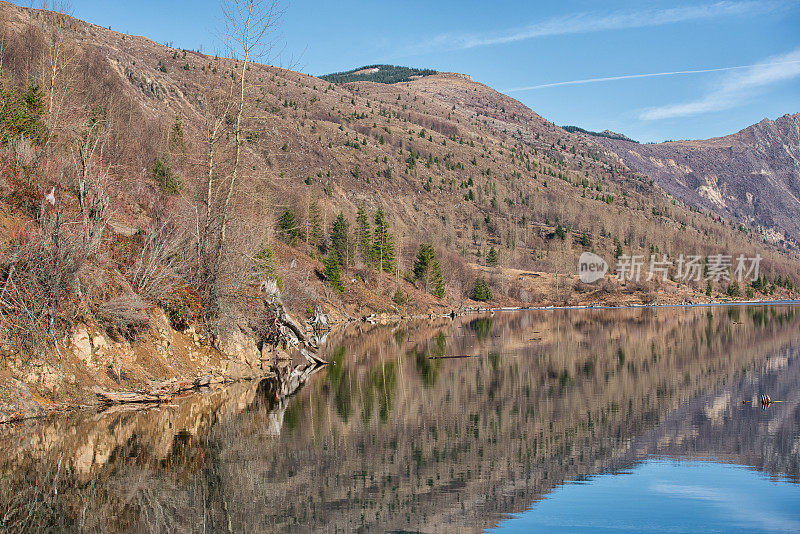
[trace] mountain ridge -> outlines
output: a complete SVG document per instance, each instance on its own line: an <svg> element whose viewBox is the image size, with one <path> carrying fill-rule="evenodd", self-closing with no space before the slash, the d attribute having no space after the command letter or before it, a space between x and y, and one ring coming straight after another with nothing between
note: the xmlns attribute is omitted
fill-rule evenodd
<svg viewBox="0 0 800 534"><path fill-rule="evenodd" d="M794 247L800 239L800 128L800 113L782 115L774 120L766 118L735 133L705 140L685 140L635 146L624 141L609 139L597 139L598 143L606 147L628 166L652 177L669 192L679 198L755 228L773 241Z"/></svg>

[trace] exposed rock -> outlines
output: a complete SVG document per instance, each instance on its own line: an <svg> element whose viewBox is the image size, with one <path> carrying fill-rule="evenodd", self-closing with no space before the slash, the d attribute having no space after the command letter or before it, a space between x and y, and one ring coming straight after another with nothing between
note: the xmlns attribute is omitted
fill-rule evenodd
<svg viewBox="0 0 800 534"><path fill-rule="evenodd" d="M76 356L87 365L90 365L92 361L92 346L87 328L83 325L79 325L76 329L71 338L71 345Z"/></svg>
<svg viewBox="0 0 800 534"><path fill-rule="evenodd" d="M92 339L92 345L95 350L102 353L108 349L108 344L104 336L97 334Z"/></svg>
<svg viewBox="0 0 800 534"><path fill-rule="evenodd" d="M243 333L240 327L234 326L218 336L217 343L219 350L230 358L237 360L250 366L255 366L261 359L261 351L259 351L254 340Z"/></svg>
<svg viewBox="0 0 800 534"><path fill-rule="evenodd" d="M118 235L125 237L132 237L138 233L137 229L129 225L118 219L111 217L107 222L108 226L112 232Z"/></svg>
<svg viewBox="0 0 800 534"><path fill-rule="evenodd" d="M250 366L240 361L234 360L226 360L222 362L222 367L225 378L235 381L244 380L248 380L256 378L256 374Z"/></svg>
<svg viewBox="0 0 800 534"><path fill-rule="evenodd" d="M34 400L29 388L21 381L5 376L0 376L0 423L4 423L15 420L36 417L44 415L44 410L40 404Z"/></svg>

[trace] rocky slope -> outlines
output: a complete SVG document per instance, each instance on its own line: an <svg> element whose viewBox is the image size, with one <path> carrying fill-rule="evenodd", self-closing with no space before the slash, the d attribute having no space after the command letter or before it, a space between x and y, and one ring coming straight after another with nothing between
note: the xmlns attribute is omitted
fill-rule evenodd
<svg viewBox="0 0 800 534"><path fill-rule="evenodd" d="M759 229L767 238L795 248L800 238L800 113L780 117L775 120L765 119L732 135L707 140L670 142L655 144L638 144L610 138L595 137L594 140L616 154L625 165L655 179L660 186L685 202L711 210L723 216Z"/></svg>

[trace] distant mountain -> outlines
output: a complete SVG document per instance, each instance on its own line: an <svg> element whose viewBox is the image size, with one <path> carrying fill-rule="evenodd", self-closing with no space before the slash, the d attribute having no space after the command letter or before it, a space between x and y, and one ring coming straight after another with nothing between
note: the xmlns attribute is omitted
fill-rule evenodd
<svg viewBox="0 0 800 534"><path fill-rule="evenodd" d="M575 126L566 125L561 127L564 130L571 133L581 133L597 137L602 137L637 143L638 142L622 134L606 130L602 132L597 132L588 130Z"/></svg>
<svg viewBox="0 0 800 534"><path fill-rule="evenodd" d="M369 81L379 83L391 84L402 82L406 82L426 76L437 74L436 70L412 68L402 66L384 65L369 65L348 71L329 74L318 77L332 83L345 83L359 81Z"/></svg>
<svg viewBox="0 0 800 534"><path fill-rule="evenodd" d="M737 133L723 137L696 141L681 141L642 145L605 136L595 137L596 141L617 155L626 166L651 177L665 190L691 204L706 208L736 221L760 229L768 239L778 242L800 242L800 112L773 120L766 119Z"/></svg>

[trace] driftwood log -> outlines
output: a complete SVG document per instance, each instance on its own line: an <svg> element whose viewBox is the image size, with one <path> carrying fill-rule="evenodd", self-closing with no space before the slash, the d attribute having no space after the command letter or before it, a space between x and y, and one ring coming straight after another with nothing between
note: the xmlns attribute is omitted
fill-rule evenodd
<svg viewBox="0 0 800 534"><path fill-rule="evenodd" d="M148 403L158 403L165 402L171 399L173 395L159 395L148 393L126 392L96 391L98 398L103 402L110 404L133 403L145 404Z"/></svg>
<svg viewBox="0 0 800 534"><path fill-rule="evenodd" d="M197 388L223 382L221 378L206 375L197 378L193 381L171 381L146 391L132 392L115 392L99 389L94 392L104 404L119 406L138 404L164 404L173 399L177 394ZM277 398L282 401L292 395L307 381L309 377L322 368L323 364L309 363L287 369L277 374L274 379L278 382Z"/></svg>
<svg viewBox="0 0 800 534"><path fill-rule="evenodd" d="M169 401L176 395L182 392L188 391L202 387L207 387L213 384L218 384L223 382L222 378L209 375L205 375L196 378L192 381L170 381L162 383L146 390L135 392L117 392L99 389L95 391L100 401L109 404L125 404L138 403L142 404L151 403L161 403Z"/></svg>
<svg viewBox="0 0 800 534"><path fill-rule="evenodd" d="M318 356L318 345L307 336L303 327L287 311L283 303L280 290L274 280L269 280L262 283L261 292L265 295L267 304L274 306L276 321L281 337L280 341L287 347L297 348L310 364L317 365L323 365L329 363ZM313 323L316 329L327 327L327 319L317 307Z"/></svg>

